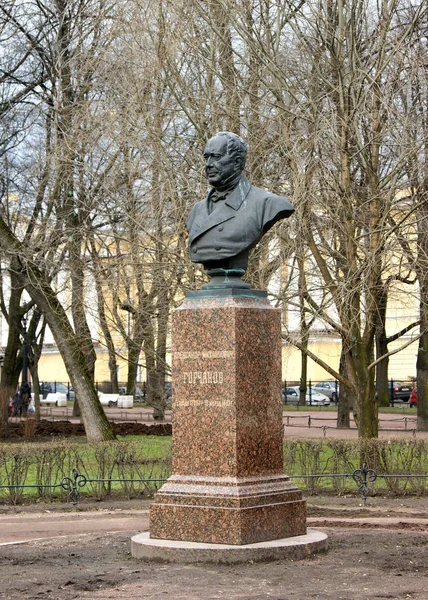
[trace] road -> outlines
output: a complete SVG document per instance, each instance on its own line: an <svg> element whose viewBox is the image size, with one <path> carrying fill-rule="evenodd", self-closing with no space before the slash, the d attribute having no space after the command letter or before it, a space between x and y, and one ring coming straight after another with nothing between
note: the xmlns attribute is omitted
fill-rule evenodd
<svg viewBox="0 0 428 600"><path fill-rule="evenodd" d="M352 414L351 415L351 428L336 428L337 413L319 408L304 407L288 411L285 406L283 416L285 437L338 438L357 439L358 433ZM379 414L379 438L398 437L411 437L424 438L428 437L428 432L416 432L416 410L405 407L402 412L383 414ZM105 407L105 411L110 420L117 422L121 421L140 422L148 424L154 424L151 407L136 405L130 409L121 409ZM43 419L54 420L68 420L72 422L79 422L78 418L72 417L72 407L41 407L41 414ZM167 410L164 422L171 422L172 416L171 411Z"/></svg>

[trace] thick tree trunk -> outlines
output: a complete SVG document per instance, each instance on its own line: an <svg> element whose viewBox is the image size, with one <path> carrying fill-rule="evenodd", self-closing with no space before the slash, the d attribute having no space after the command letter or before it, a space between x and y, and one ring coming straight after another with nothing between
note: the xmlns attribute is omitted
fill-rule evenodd
<svg viewBox="0 0 428 600"><path fill-rule="evenodd" d="M71 327L64 310L54 293L48 285L43 283L40 272L38 278L39 285L35 287L29 281L26 287L30 295L44 314L60 351L76 395L79 399L79 405L88 441L101 441L116 438L100 403L93 381L92 373L88 367L87 358L77 342L75 335ZM33 271L31 282L35 274Z"/></svg>
<svg viewBox="0 0 428 600"><path fill-rule="evenodd" d="M127 386L127 393L129 394L134 393L137 379L138 372L138 368L142 344L141 335L139 335L139 341L134 338L128 337L128 363Z"/></svg>
<svg viewBox="0 0 428 600"><path fill-rule="evenodd" d="M418 394L417 417L417 429L420 431L428 431L428 331L420 338L419 343L417 362L417 390ZM423 320L421 319L421 329L424 321L426 329L428 323L428 313ZM421 310L421 316L422 318L422 308Z"/></svg>
<svg viewBox="0 0 428 600"><path fill-rule="evenodd" d="M20 331L19 326L23 316L23 312L20 305L23 289L18 283L14 270L16 267L16 260L12 260L10 275L10 295L8 309L5 315L9 326L7 342L4 354L4 360L1 375L1 386L8 389L17 389L19 377L22 367L22 355L20 351L22 347L22 343L20 339ZM3 312L7 309L4 305Z"/></svg>
<svg viewBox="0 0 428 600"><path fill-rule="evenodd" d="M216 34L215 45L218 50L219 76L223 87L225 118L226 116L226 129L239 135L240 131L240 98L238 84L239 78L234 63L234 51L233 51L229 12L221 2L215 0L211 2L211 16L214 26Z"/></svg>
<svg viewBox="0 0 428 600"><path fill-rule="evenodd" d="M26 263L24 247L12 234L2 218L0 216L0 242L5 251L20 258L21 268L20 281L45 317L59 349L76 394L79 398L83 421L88 441L101 441L115 438L112 428L104 412L98 397L85 356L80 347L63 307L41 271L35 265Z"/></svg>
<svg viewBox="0 0 428 600"><path fill-rule="evenodd" d="M354 416L357 425L360 438L378 438L378 408L375 391L373 370L368 371L367 367L371 361L372 353L369 349L364 347L362 343L356 344L353 352L352 361L354 366L353 381L354 382L353 389L355 395Z"/></svg>
<svg viewBox="0 0 428 600"><path fill-rule="evenodd" d="M354 401L353 394L346 386L342 385L341 384L338 402L337 428L350 428L350 412L353 408ZM345 354L342 348L342 350L340 359L339 370L340 375L347 379Z"/></svg>
<svg viewBox="0 0 428 600"><path fill-rule="evenodd" d="M387 354L388 350L388 340L385 329L387 305L387 295L380 280L376 288L378 300L377 302L378 310L378 321L376 327L375 339L376 351L376 359ZM389 359L387 357L376 365L376 390L378 406L389 406L390 400L388 390L388 375Z"/></svg>
<svg viewBox="0 0 428 600"><path fill-rule="evenodd" d="M94 276L97 295L97 302L100 325L104 338L108 353L108 361L110 376L110 380L112 383L112 393L118 393L119 389L118 381L116 353L114 343L107 321L105 306L105 302L101 277L101 266L95 242L91 237L92 259L96 267L94 270ZM75 409L79 406L75 404Z"/></svg>
<svg viewBox="0 0 428 600"><path fill-rule="evenodd" d="M389 406L390 402L388 383L388 377L389 359L387 357L376 365L376 392L378 405L385 407ZM388 348L387 340L385 335L381 334L376 336L376 358L386 355Z"/></svg>
<svg viewBox="0 0 428 600"><path fill-rule="evenodd" d="M426 199L419 210L418 229L418 273L420 297L420 330L423 334L419 341L418 355L417 360L417 385L418 395L417 418L417 429L421 431L428 431L428 209ZM427 149L426 163L428 166L428 151ZM428 183L425 187L425 195L427 192Z"/></svg>

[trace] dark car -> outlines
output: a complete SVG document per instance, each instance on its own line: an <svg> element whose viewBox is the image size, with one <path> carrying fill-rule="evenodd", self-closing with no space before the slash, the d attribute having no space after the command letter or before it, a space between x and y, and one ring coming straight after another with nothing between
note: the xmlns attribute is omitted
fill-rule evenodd
<svg viewBox="0 0 428 600"><path fill-rule="evenodd" d="M68 400L74 401L75 395L73 388L70 388L63 383L57 382L40 382L40 394L42 398L46 398L49 393L61 393L65 394Z"/></svg>
<svg viewBox="0 0 428 600"><path fill-rule="evenodd" d="M167 402L171 402L172 400L172 396L173 392L172 387L172 382L165 382L165 398Z"/></svg>
<svg viewBox="0 0 428 600"><path fill-rule="evenodd" d="M409 401L409 406L412 407L416 407L418 402L417 389L416 387L412 390Z"/></svg>
<svg viewBox="0 0 428 600"><path fill-rule="evenodd" d="M408 402L409 400L412 389L411 385L409 384L399 382L390 380L388 383L388 393L390 401L395 401Z"/></svg>

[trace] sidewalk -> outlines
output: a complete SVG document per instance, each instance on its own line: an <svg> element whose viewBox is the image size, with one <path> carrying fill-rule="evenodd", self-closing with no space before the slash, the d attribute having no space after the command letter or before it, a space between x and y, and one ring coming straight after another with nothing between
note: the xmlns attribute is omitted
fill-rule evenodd
<svg viewBox="0 0 428 600"><path fill-rule="evenodd" d="M0 515L0 545L15 543L22 543L31 541L58 537L117 532L129 532L133 534L147 531L149 527L148 508L137 510L125 510L121 509L78 512L66 509L62 512L52 512L48 511L33 513L24 513L17 515Z"/></svg>
<svg viewBox="0 0 428 600"><path fill-rule="evenodd" d="M150 500L113 501L82 503L75 508L71 505L63 504L50 504L12 507L4 506L0 508L0 545L20 543L53 538L117 532L128 532L132 535L149 530L149 514ZM345 497L306 497L308 512L307 527L362 527L402 529L428 531L428 498L397 498L369 497L366 507L362 507L360 498L356 495Z"/></svg>
<svg viewBox="0 0 428 600"><path fill-rule="evenodd" d="M16 507L0 507L0 600L165 600L327 600L370 600L374 598L394 600L428 600L428 503L426 498L369 498L367 508L362 508L357 496L339 497L307 497L309 513L308 525L327 531L329 538L329 551L301 561L282 561L237 565L161 564L135 559L130 554L130 540L133 535L148 529L148 501L81 503L77 510L63 504Z"/></svg>

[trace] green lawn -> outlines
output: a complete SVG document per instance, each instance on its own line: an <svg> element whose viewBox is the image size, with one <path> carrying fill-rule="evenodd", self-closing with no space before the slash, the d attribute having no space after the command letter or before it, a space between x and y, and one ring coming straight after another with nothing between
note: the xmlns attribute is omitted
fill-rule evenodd
<svg viewBox="0 0 428 600"><path fill-rule="evenodd" d="M40 500L66 501L67 493L64 489L54 486L64 477L69 477L73 483L73 468L88 480L78 489L83 496L101 500L110 495L119 495L123 497L137 497L153 493L169 475L171 470L171 437L158 436L128 436L112 442L89 443L82 437L72 440L56 440L46 443L0 443L0 502L11 504ZM393 476L389 479L379 478L376 482L377 493L389 492L398 495L409 493L424 494L428 483L428 440L410 438L402 440L286 439L284 445L284 470L302 490L308 493L317 493L322 490L339 494L356 491L356 485L350 476L335 478L330 474L345 473L350 474L361 466L363 460L379 474ZM409 474L423 476L412 479L395 477ZM33 486L8 489L2 486Z"/></svg>

